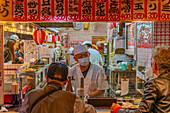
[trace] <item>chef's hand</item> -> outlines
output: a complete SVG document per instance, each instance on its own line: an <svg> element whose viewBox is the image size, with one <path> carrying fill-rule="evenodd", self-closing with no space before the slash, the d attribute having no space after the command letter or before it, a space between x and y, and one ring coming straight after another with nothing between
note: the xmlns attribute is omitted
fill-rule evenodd
<svg viewBox="0 0 170 113"><path fill-rule="evenodd" d="M113 103L111 107L111 112L114 113L115 109L119 107L122 107L118 104Z"/></svg>
<svg viewBox="0 0 170 113"><path fill-rule="evenodd" d="M18 57L19 62L24 62L24 59L22 57Z"/></svg>

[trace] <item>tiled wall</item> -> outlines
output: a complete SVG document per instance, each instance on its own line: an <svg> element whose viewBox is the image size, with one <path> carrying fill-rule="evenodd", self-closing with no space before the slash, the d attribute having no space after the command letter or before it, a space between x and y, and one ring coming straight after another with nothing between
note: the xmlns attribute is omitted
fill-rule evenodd
<svg viewBox="0 0 170 113"><path fill-rule="evenodd" d="M170 46L170 22L154 22L154 47L158 45L163 45Z"/></svg>

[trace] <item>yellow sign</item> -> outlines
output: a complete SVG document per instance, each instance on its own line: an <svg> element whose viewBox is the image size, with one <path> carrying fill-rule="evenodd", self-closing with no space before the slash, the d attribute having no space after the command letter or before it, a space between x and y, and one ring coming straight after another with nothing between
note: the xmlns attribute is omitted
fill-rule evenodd
<svg viewBox="0 0 170 113"><path fill-rule="evenodd" d="M12 0L0 0L0 21L12 21Z"/></svg>

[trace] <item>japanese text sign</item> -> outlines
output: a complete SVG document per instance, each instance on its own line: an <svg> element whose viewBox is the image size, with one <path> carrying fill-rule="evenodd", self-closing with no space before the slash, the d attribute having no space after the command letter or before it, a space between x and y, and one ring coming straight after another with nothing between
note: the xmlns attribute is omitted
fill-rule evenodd
<svg viewBox="0 0 170 113"><path fill-rule="evenodd" d="M80 0L68 0L68 20L79 20L79 3L80 5L79 1Z"/></svg>
<svg viewBox="0 0 170 113"><path fill-rule="evenodd" d="M170 0L0 0L0 21L6 21L4 20L11 21L77 21L82 22L87 21L85 22L96 21L169 21L170 19Z"/></svg>
<svg viewBox="0 0 170 113"><path fill-rule="evenodd" d="M161 20L168 20L169 22L170 18L170 0L161 0L161 15L160 16Z"/></svg>
<svg viewBox="0 0 170 113"><path fill-rule="evenodd" d="M145 12L144 8L145 0L134 0L133 5L133 20L144 20L145 18Z"/></svg>
<svg viewBox="0 0 170 113"><path fill-rule="evenodd" d="M11 20L12 16L12 1L10 0L0 0L0 20L6 20L4 21Z"/></svg>
<svg viewBox="0 0 170 113"><path fill-rule="evenodd" d="M153 20L157 21L159 19L158 6L158 0L147 0L147 20Z"/></svg>
<svg viewBox="0 0 170 113"><path fill-rule="evenodd" d="M131 0L121 0L121 10L120 14L121 12L120 19L122 20L127 21L130 20L128 21L132 20L132 9L131 5L132 7Z"/></svg>

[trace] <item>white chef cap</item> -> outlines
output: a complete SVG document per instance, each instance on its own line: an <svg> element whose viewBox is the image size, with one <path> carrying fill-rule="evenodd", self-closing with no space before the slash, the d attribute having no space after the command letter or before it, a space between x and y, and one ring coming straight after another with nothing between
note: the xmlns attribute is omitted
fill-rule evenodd
<svg viewBox="0 0 170 113"><path fill-rule="evenodd" d="M88 50L86 46L84 45L78 45L80 46L76 46L74 49L74 55L76 55L83 52L88 52Z"/></svg>
<svg viewBox="0 0 170 113"><path fill-rule="evenodd" d="M92 42L90 41L85 41L81 44L83 45L87 44L91 44L92 46Z"/></svg>
<svg viewBox="0 0 170 113"><path fill-rule="evenodd" d="M15 41L19 40L19 37L17 35L14 34L9 37L11 39L17 40Z"/></svg>
<svg viewBox="0 0 170 113"><path fill-rule="evenodd" d="M71 55L74 49L73 47L70 47L68 51L68 54Z"/></svg>

